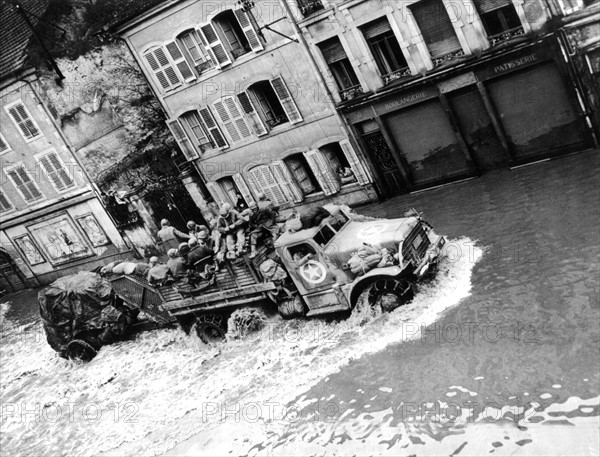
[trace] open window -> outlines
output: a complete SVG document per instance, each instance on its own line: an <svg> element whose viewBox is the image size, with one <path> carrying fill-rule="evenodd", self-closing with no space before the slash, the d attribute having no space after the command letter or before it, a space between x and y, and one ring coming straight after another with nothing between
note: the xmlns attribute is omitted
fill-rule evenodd
<svg viewBox="0 0 600 457"><path fill-rule="evenodd" d="M403 76L410 75L410 71L406 60L396 37L387 18L383 17L367 24L360 28L363 34L380 72L385 83L398 79Z"/></svg>
<svg viewBox="0 0 600 457"><path fill-rule="evenodd" d="M511 0L474 0L478 10L485 30L488 36L492 40L499 35L515 33L520 34L523 30L521 22L515 7Z"/></svg>
<svg viewBox="0 0 600 457"><path fill-rule="evenodd" d="M258 28L253 24L250 16L241 10L225 10L215 16L210 23L205 25L200 28L208 45L212 50L216 56L217 62L223 65L237 59L239 57L252 51L257 52L264 49L258 34Z"/></svg>
<svg viewBox="0 0 600 457"><path fill-rule="evenodd" d="M355 71L351 64L345 51L338 37L334 37L319 44L318 46L331 72L340 91L340 95L343 100L349 99L358 93L363 93Z"/></svg>
<svg viewBox="0 0 600 457"><path fill-rule="evenodd" d="M321 248L325 248L328 243L333 239L336 233L330 226L324 225L316 234L313 239Z"/></svg>
<svg viewBox="0 0 600 457"><path fill-rule="evenodd" d="M292 246L290 246L287 250L288 255L290 260L296 263L301 263L304 258L308 255L316 256L316 252L314 248L308 243L302 243Z"/></svg>
<svg viewBox="0 0 600 457"><path fill-rule="evenodd" d="M177 38L180 48L185 56L195 69L198 75L214 67L214 63L211 56L208 53L206 49L206 44L198 31L194 29L190 29L180 34Z"/></svg>
<svg viewBox="0 0 600 457"><path fill-rule="evenodd" d="M209 135L197 110L192 110L181 115L180 120L190 139L195 148L202 152L215 147L215 145Z"/></svg>
<svg viewBox="0 0 600 457"><path fill-rule="evenodd" d="M300 188L304 196L308 196L315 193L323 191L322 190L316 177L303 154L300 153L292 155L284 159L284 162L287 166L296 182Z"/></svg>
<svg viewBox="0 0 600 457"><path fill-rule="evenodd" d="M433 59L440 58L454 52L462 49L445 5L442 0L420 0L420 1L409 6L409 7L420 30L430 54Z"/></svg>

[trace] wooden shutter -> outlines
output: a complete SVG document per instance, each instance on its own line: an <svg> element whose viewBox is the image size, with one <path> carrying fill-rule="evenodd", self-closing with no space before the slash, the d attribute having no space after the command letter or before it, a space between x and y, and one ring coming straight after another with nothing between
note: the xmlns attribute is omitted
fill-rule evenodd
<svg viewBox="0 0 600 457"><path fill-rule="evenodd" d="M255 201L250 190L241 174L236 172L232 177L239 191L244 199L248 205Z"/></svg>
<svg viewBox="0 0 600 457"><path fill-rule="evenodd" d="M268 133L266 128L254 106L247 92L240 92L237 96L243 111L251 126L257 136L261 136Z"/></svg>
<svg viewBox="0 0 600 457"><path fill-rule="evenodd" d="M11 204L6 196L2 190L0 190L0 210L4 212L9 210L13 208L12 204Z"/></svg>
<svg viewBox="0 0 600 457"><path fill-rule="evenodd" d="M480 13L486 13L503 7L512 4L512 0L473 0L476 6Z"/></svg>
<svg viewBox="0 0 600 457"><path fill-rule="evenodd" d="M256 187L255 188L262 192L275 204L279 205L287 203L287 199L286 197L270 169L267 165L261 165L250 170L249 173L255 183Z"/></svg>
<svg viewBox="0 0 600 457"><path fill-rule="evenodd" d="M250 17L244 12L240 9L233 11L249 43L252 50L256 52L263 50L264 48L260 41L258 33L251 21Z"/></svg>
<svg viewBox="0 0 600 457"><path fill-rule="evenodd" d="M59 191L63 190L74 185L73 181L60 161L55 153L50 153L40 158L40 162L55 188Z"/></svg>
<svg viewBox="0 0 600 457"><path fill-rule="evenodd" d="M294 124L301 122L303 119L282 77L280 76L274 78L270 81L273 88L290 122Z"/></svg>
<svg viewBox="0 0 600 457"><path fill-rule="evenodd" d="M0 152L4 152L8 150L9 149L9 145L8 144L2 135L0 135Z"/></svg>
<svg viewBox="0 0 600 457"><path fill-rule="evenodd" d="M33 201L38 199L42 197L41 193L35 184L30 178L23 167L17 167L8 172L9 175L23 196L26 201Z"/></svg>
<svg viewBox="0 0 600 457"><path fill-rule="evenodd" d="M325 195L332 195L338 192L340 188L340 183L331 167L326 159L319 150L313 150L303 153L307 161L319 183Z"/></svg>
<svg viewBox="0 0 600 457"><path fill-rule="evenodd" d="M25 107L21 102L9 108L9 113L26 139L32 139L41 134L33 121Z"/></svg>
<svg viewBox="0 0 600 457"><path fill-rule="evenodd" d="M178 120L173 120L166 122L180 148L187 160L197 159L199 156L197 152L191 142L187 136L186 132L180 124Z"/></svg>
<svg viewBox="0 0 600 457"><path fill-rule="evenodd" d="M381 18L367 24L366 26L362 27L362 31L365 38L368 39L376 37L392 30L389 22L386 16Z"/></svg>
<svg viewBox="0 0 600 457"><path fill-rule="evenodd" d="M408 7L410 8L432 57L436 58L457 50L462 49L459 42L445 6L442 0L422 0Z"/></svg>
<svg viewBox="0 0 600 457"><path fill-rule="evenodd" d="M185 58L178 45L176 41L166 43L166 48L174 63L182 77L185 82L194 81L196 78L191 68Z"/></svg>
<svg viewBox="0 0 600 457"><path fill-rule="evenodd" d="M208 108L202 108L198 110L201 116L202 120L210 135L213 140L214 144L219 148L223 149L229 146L223 135L212 114Z"/></svg>
<svg viewBox="0 0 600 457"><path fill-rule="evenodd" d="M147 52L144 55L149 65L161 87L165 90L169 90L181 84L181 82L171 63L167 57L164 51L161 47L155 49Z"/></svg>
<svg viewBox="0 0 600 457"><path fill-rule="evenodd" d="M228 201L218 183L214 182L206 182L206 186L208 190L212 196L215 202L220 206L224 203Z"/></svg>
<svg viewBox="0 0 600 457"><path fill-rule="evenodd" d="M222 98L223 102L238 130L242 138L247 138L253 135L252 134L243 114L235 98L231 96Z"/></svg>
<svg viewBox="0 0 600 457"><path fill-rule="evenodd" d="M286 164L282 161L276 161L271 164L274 175L279 182L287 196L289 200L293 201L295 203L301 203L304 199L304 194L292 176Z"/></svg>
<svg viewBox="0 0 600 457"><path fill-rule="evenodd" d="M224 46L216 32L214 27L210 22L200 27L200 32L208 48L208 50L211 54L216 65L219 68L232 62L226 51Z"/></svg>
<svg viewBox="0 0 600 457"><path fill-rule="evenodd" d="M213 103L213 104L218 116L228 133L230 138L233 142L237 142L241 140L240 135L234 123L229 114L222 101L217 101Z"/></svg>
<svg viewBox="0 0 600 457"><path fill-rule="evenodd" d="M340 141L340 146L342 149L346 158L347 159L354 174L357 179L357 182L361 185L366 185L373 181L372 180L366 168L364 167L352 145L348 139Z"/></svg>

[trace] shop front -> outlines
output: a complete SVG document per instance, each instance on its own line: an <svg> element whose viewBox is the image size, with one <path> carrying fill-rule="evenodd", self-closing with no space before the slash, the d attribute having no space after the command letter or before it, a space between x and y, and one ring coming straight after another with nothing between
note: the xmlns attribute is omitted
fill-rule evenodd
<svg viewBox="0 0 600 457"><path fill-rule="evenodd" d="M553 57L557 55L552 44L539 42L484 58L444 78L433 75L410 85L376 94L361 100L353 107L343 107L347 120L361 141L380 188L380 193L387 197L409 191L478 175L488 170L519 164L590 147L591 135L567 74L563 72L560 61Z"/></svg>

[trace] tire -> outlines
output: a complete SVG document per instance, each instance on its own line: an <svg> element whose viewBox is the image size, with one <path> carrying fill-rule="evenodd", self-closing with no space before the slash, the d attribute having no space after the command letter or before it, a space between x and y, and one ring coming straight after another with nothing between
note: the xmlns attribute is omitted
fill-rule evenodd
<svg viewBox="0 0 600 457"><path fill-rule="evenodd" d="M91 344L84 340L78 339L74 339L68 343L65 353L66 358L70 360L80 361L84 362L88 362L92 360L97 354L97 350Z"/></svg>
<svg viewBox="0 0 600 457"><path fill-rule="evenodd" d="M415 292L415 284L411 281L405 278L382 278L375 281L367 290L367 300L371 307L375 308L379 307L383 312L389 312L399 307L407 304L414 298Z"/></svg>
<svg viewBox="0 0 600 457"><path fill-rule="evenodd" d="M304 317L306 313L305 305L300 295L296 295L290 299L285 299L280 302L278 306L278 311L281 316L285 319L291 319L295 317Z"/></svg>
<svg viewBox="0 0 600 457"><path fill-rule="evenodd" d="M220 342L225 339L226 331L226 326L221 315L203 315L198 318L195 324L195 331L200 340L206 344L212 344Z"/></svg>

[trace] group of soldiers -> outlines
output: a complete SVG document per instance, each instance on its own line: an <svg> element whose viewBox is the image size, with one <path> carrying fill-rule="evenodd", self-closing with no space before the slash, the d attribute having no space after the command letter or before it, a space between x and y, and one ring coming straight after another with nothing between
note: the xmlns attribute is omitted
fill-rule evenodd
<svg viewBox="0 0 600 457"><path fill-rule="evenodd" d="M157 257L150 258L149 282L157 282L168 276L178 279L188 275L191 269L205 279L209 274L209 268L226 260L234 260L249 251L249 259L256 257L261 240L273 240L279 235L280 224L287 219L280 216L277 207L263 195L259 195L258 201L250 203L247 208L234 208L228 203L223 203L219 209L219 215L211 220L209 226L198 224L190 220L187 225L188 234L174 228L166 218L162 220L158 236L167 252L169 258L166 264L160 264Z"/></svg>

